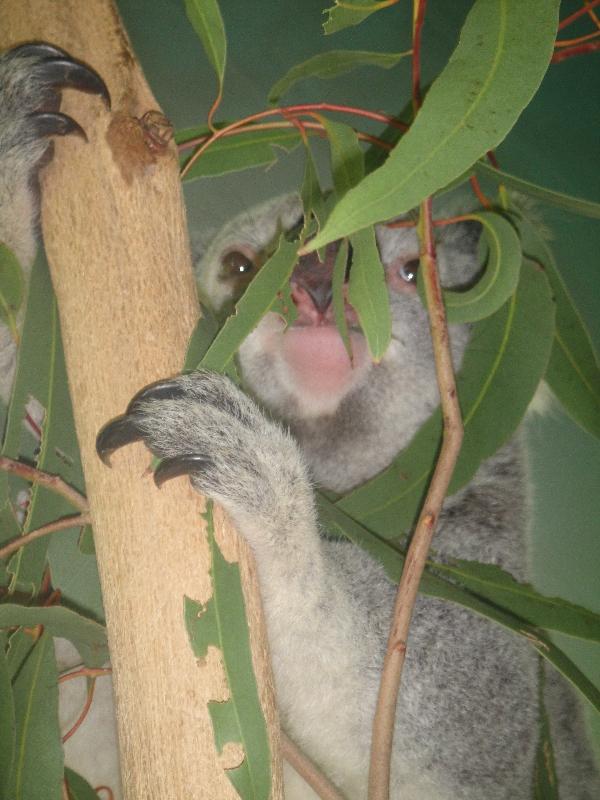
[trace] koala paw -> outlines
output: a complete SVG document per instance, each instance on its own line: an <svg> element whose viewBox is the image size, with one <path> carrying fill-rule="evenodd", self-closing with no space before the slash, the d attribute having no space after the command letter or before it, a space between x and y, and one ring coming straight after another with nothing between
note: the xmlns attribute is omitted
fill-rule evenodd
<svg viewBox="0 0 600 800"><path fill-rule="evenodd" d="M173 477L188 474L195 489L220 502L237 520L269 516L275 522L282 513L290 515L297 498L300 502L311 493L305 467L296 442L280 426L266 418L257 405L224 376L205 370L150 385L137 394L130 403L125 414L108 423L98 434L96 446L99 455L108 465L111 452L124 445L142 439L152 452L163 460L153 475L158 486Z"/></svg>

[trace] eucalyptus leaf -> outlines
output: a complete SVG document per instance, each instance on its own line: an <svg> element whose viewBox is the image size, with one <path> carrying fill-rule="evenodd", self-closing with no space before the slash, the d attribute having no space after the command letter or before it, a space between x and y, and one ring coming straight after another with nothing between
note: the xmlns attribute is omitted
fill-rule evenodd
<svg viewBox="0 0 600 800"><path fill-rule="evenodd" d="M556 306L556 327L553 346L545 377L546 381L569 415L584 429L596 437L600 437L600 368L589 334L570 296L548 245L533 223L521 214L520 228L525 253L544 269L552 289Z"/></svg>
<svg viewBox="0 0 600 800"><path fill-rule="evenodd" d="M301 138L296 130L287 129L253 130L249 128L235 134L217 140L198 158L184 177L184 181L188 182L199 178L220 176L253 167L270 166L277 161L277 148L288 153L300 144ZM194 131L181 131L180 136L185 142L185 138L193 138ZM180 165L185 166L191 156L183 156Z"/></svg>
<svg viewBox="0 0 600 800"><path fill-rule="evenodd" d="M304 216L304 229L306 232L313 217L320 227L323 223L325 218L324 199L319 180L318 171L311 151L309 142L307 141L305 147L305 169L300 193Z"/></svg>
<svg viewBox="0 0 600 800"><path fill-rule="evenodd" d="M275 83L269 92L268 99L270 103L276 103L295 83L308 78L332 79L363 66L374 66L389 69L397 64L403 58L410 55L411 51L395 53L387 53L363 51L336 50L318 54L291 68L280 80Z"/></svg>
<svg viewBox="0 0 600 800"><path fill-rule="evenodd" d="M93 668L100 667L108 660L108 649L105 628L98 623L68 608L59 606L40 607L34 606L25 606L13 603L0 604L0 628L23 627L28 628L43 625L45 630L53 636L67 639L74 644L86 666Z"/></svg>
<svg viewBox="0 0 600 800"><path fill-rule="evenodd" d="M471 219L481 223L484 237L489 249L487 264L481 278L470 288L464 291L444 290L443 295L448 323L462 323L479 321L489 316L499 309L515 291L518 282L522 257L521 245L518 234L512 224L500 214L492 212L466 215ZM418 276L418 287L421 298L425 303L423 280L420 270Z"/></svg>
<svg viewBox="0 0 600 800"><path fill-rule="evenodd" d="M11 680L4 648L0 645L0 797L7 797L7 789L14 762L16 729L14 704Z"/></svg>
<svg viewBox="0 0 600 800"><path fill-rule="evenodd" d="M558 780L556 772L554 752L549 721L544 700L545 675L542 662L540 659L539 680L539 737L534 772L534 795L533 800L560 800Z"/></svg>
<svg viewBox="0 0 600 800"><path fill-rule="evenodd" d="M223 372L231 361L238 348L264 315L271 307L277 294L288 282L297 260L297 243L289 242L282 238L274 255L266 261L250 284L242 297L237 303L235 313L229 317L204 356L200 366L206 369Z"/></svg>
<svg viewBox="0 0 600 800"><path fill-rule="evenodd" d="M58 718L58 678L52 637L45 631L39 638L13 684L16 726L16 749L14 766L8 786L6 797L12 800L62 800L63 754Z"/></svg>
<svg viewBox="0 0 600 800"><path fill-rule="evenodd" d="M480 176L489 178L499 183L535 198L546 204L572 213L591 218L600 219L600 203L569 195L545 188L500 170L482 161L478 161L475 165L475 170Z"/></svg>
<svg viewBox="0 0 600 800"><path fill-rule="evenodd" d="M207 56L216 73L219 87L219 94L222 94L226 61L226 35L223 20L217 0L185 0L185 6L188 17L195 31L202 43Z"/></svg>
<svg viewBox="0 0 600 800"><path fill-rule="evenodd" d="M365 19L372 14L380 10L389 6L389 2L381 2L381 0L335 0L336 6L327 9L323 12L328 14L328 19L323 23L324 33L328 35L335 33L347 27L358 25Z"/></svg>
<svg viewBox="0 0 600 800"><path fill-rule="evenodd" d="M449 489L449 494L456 492L472 478L481 462L492 454L511 437L520 422L547 367L554 328L554 309L547 280L542 271L524 262L516 294L499 311L474 326L457 381L457 386L464 426L463 444ZM388 538L395 538L410 530L421 506L432 472L441 439L441 416L438 409L423 425L412 440L387 469L338 501L339 507L377 533Z"/></svg>
<svg viewBox="0 0 600 800"><path fill-rule="evenodd" d="M516 634L522 636L571 683L596 710L600 712L600 691L578 668L539 628L529 625L526 621L467 590L459 585L446 580L426 569L419 586L419 591L423 594L458 604L501 625ZM404 559L403 553L394 545L369 531L342 511L322 495L318 495L317 499L320 515L329 531L343 536L361 547L382 564L389 578L396 583L400 580Z"/></svg>
<svg viewBox="0 0 600 800"><path fill-rule="evenodd" d="M8 327L15 340L17 335L16 313L22 305L25 289L22 269L16 257L7 246L0 242L0 318Z"/></svg>
<svg viewBox="0 0 600 800"><path fill-rule="evenodd" d="M215 338L219 330L219 322L211 309L206 306L201 306L201 315L190 338L187 346L183 369L185 371L191 371L195 369L201 361Z"/></svg>
<svg viewBox="0 0 600 800"><path fill-rule="evenodd" d="M69 800L99 800L99 796L84 778L69 768L65 768L65 779L68 789L68 796Z"/></svg>
<svg viewBox="0 0 600 800"><path fill-rule="evenodd" d="M348 255L348 243L346 239L343 239L335 259L332 278L332 305L335 323L343 342L349 358L352 359L353 355L351 345L345 311L345 304L344 287L346 274Z"/></svg>
<svg viewBox="0 0 600 800"><path fill-rule="evenodd" d="M222 702L209 702L208 707L212 722L217 749L220 754L227 743L233 742L243 746L244 758L240 765L226 770L227 776L243 800L268 800L271 789L270 750L265 721L259 699L251 658L248 628L245 615L245 607L238 565L224 559L215 540L212 519L212 505L209 504L206 515L208 540L211 552L211 570L213 595L205 606L185 597L185 620L189 638L196 658L206 658L208 647L213 646L220 648L230 697Z"/></svg>
<svg viewBox="0 0 600 800"><path fill-rule="evenodd" d="M432 85L410 129L402 138L383 165L369 175L336 206L323 229L308 247L314 249L379 221L390 219L406 212L465 172L473 163L503 140L539 86L551 58L558 18L559 0L476 0L465 21L458 45L448 63Z"/></svg>

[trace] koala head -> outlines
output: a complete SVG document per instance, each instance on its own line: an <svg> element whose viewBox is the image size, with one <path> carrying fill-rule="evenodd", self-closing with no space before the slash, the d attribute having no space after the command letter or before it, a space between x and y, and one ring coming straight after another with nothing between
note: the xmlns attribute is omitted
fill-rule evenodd
<svg viewBox="0 0 600 800"><path fill-rule="evenodd" d="M416 291L416 277L419 266L419 247L415 229L378 226L376 236L389 290L392 319L392 342L381 362L373 364L354 309L346 302L346 312L352 351L351 360L335 325L331 302L331 278L337 245L329 245L321 263L315 253L301 257L291 279L291 295L297 309L297 319L288 329L279 314L270 311L240 347L240 363L245 381L253 393L279 416L288 421L314 419L337 414L351 397L367 392L378 397L394 395L397 412L412 419L411 405L423 408L423 418L436 406L437 398L427 313ZM302 221L302 208L297 195L287 195L272 200L233 219L212 242L197 264L198 281L203 294L217 311L240 297L246 286L268 256L279 233L295 228ZM438 259L443 285L451 287L468 284L479 270L476 254L476 238L468 227L453 225L439 228ZM454 358L459 362L467 340L466 326L457 326L452 336Z"/></svg>

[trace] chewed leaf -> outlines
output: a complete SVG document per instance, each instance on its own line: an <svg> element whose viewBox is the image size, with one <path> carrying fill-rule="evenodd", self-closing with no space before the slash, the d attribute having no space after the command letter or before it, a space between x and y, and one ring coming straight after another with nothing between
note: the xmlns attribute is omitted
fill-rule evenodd
<svg viewBox="0 0 600 800"><path fill-rule="evenodd" d="M278 153L277 148L284 152L291 152L301 141L298 132L294 130L277 130L253 131L247 127L243 132L217 140L196 160L184 177L185 182L205 177L216 177L254 167L269 166L276 162ZM178 137L184 140L193 138L193 131L182 131ZM185 155L180 162L184 167L190 156Z"/></svg>
<svg viewBox="0 0 600 800"><path fill-rule="evenodd" d="M291 68L271 89L268 96L269 102L276 103L296 82L313 77L324 79L333 79L361 66L376 66L388 69L394 66L404 57L409 55L411 51L396 53L385 53L365 51L351 51L337 50L318 54Z"/></svg>
<svg viewBox="0 0 600 800"><path fill-rule="evenodd" d="M14 339L17 334L16 313L22 305L24 294L24 282L22 269L16 257L7 246L0 242L0 318L9 327Z"/></svg>
<svg viewBox="0 0 600 800"><path fill-rule="evenodd" d="M593 435L600 438L600 367L588 332L570 296L547 243L529 220L521 216L520 226L525 254L543 266L552 288L556 305L556 326L554 342L545 378L548 384L567 412L580 426Z"/></svg>
<svg viewBox="0 0 600 800"><path fill-rule="evenodd" d="M207 56L216 73L219 86L219 94L222 92L226 60L226 35L223 21L217 0L185 0L186 12L195 31L202 43Z"/></svg>
<svg viewBox="0 0 600 800"><path fill-rule="evenodd" d="M388 7L390 3L383 0L342 0L335 0L336 4L334 7L324 10L329 15L328 18L323 24L324 32L326 35L335 33L347 27L358 25L365 19L372 14L384 8Z"/></svg>
<svg viewBox="0 0 600 800"><path fill-rule="evenodd" d="M230 769L226 769L226 774L244 800L268 800L271 789L270 750L265 723L253 670L244 601L238 565L224 559L215 540L212 519L212 507L209 503L206 516L208 536L212 559L211 571L213 590L213 597L203 606L189 598L185 597L185 621L192 648L197 657L204 658L210 645L220 648L230 696L225 702L209 702L209 710L213 724L215 742L220 755L227 743L234 743L242 748L244 756L241 762Z"/></svg>
<svg viewBox="0 0 600 800"><path fill-rule="evenodd" d="M443 290L448 323L463 323L479 321L489 316L499 309L515 291L518 282L522 258L520 240L514 227L501 215L493 212L483 212L478 214L468 215L470 219L480 222L483 227L483 233L489 250L487 263L482 276L473 287L465 291ZM418 286L422 297L422 276L419 272Z"/></svg>
<svg viewBox="0 0 600 800"><path fill-rule="evenodd" d="M462 447L449 489L451 495L471 479L482 460L490 456L512 435L523 416L547 367L554 329L554 308L547 279L540 269L524 262L518 288L513 297L493 315L475 325L463 361L457 384L465 431ZM438 409L421 427L412 440L387 469L337 502L339 507L383 537L395 538L410 529L420 506L430 479L441 438L441 417Z"/></svg>
<svg viewBox="0 0 600 800"><path fill-rule="evenodd" d="M241 299L237 302L234 314L229 317L215 338L202 360L200 367L222 372L226 369L240 345L271 307L278 293L287 284L297 259L297 243L285 241L282 237L275 253L261 268L246 290Z"/></svg>
<svg viewBox="0 0 600 800"><path fill-rule="evenodd" d="M432 85L414 122L382 166L369 175L343 198L333 211L326 225L309 246L313 250L374 223L392 218L406 212L465 172L474 162L503 140L539 86L552 56L558 17L559 0L495 0L476 0L464 24L458 45L448 63Z"/></svg>

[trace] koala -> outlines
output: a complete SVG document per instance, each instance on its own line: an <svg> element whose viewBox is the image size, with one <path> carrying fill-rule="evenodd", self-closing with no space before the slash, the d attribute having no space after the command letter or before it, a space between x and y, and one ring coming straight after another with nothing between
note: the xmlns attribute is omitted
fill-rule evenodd
<svg viewBox="0 0 600 800"><path fill-rule="evenodd" d="M194 487L222 505L252 549L257 565L272 657L280 719L284 730L351 800L366 799L371 724L396 589L382 569L354 544L329 538L319 527L314 496L315 487L343 494L386 468L439 403L427 315L415 290L420 247L413 229L378 227L377 239L389 289L393 340L379 363L372 363L353 308L346 303L352 355L351 359L333 322L331 278L337 245L326 248L323 263L314 254L299 258L289 288L298 316L287 330L279 315L269 312L239 348L239 367L246 393L222 375L200 371L161 381L139 391L124 414L106 425L98 436L98 454L107 461L114 449L140 439L161 459L156 482L187 473ZM392 800L530 800L538 738L538 656L527 642L463 608L431 597L419 596L409 637L395 732L391 785ZM77 132L76 124L55 110L39 112L63 84L105 95L101 85L65 54L43 44L16 49L0 58L0 236L24 261L31 260L36 231L37 199L31 188L49 136ZM524 459L519 435L482 465L470 484L445 502L434 543L440 559L463 558L497 564L521 580L528 577L525 535L527 520ZM199 288L218 313L239 298L263 262L278 231L294 229L303 218L299 197L287 194L234 218L209 244L196 264ZM600 796L600 783L577 703L564 682L548 670L545 687L562 798L592 800ZM449 286L467 285L478 272L477 241L471 226L439 228L438 254L442 281ZM286 771L286 800L314 799L314 792L290 769ZM451 328L453 358L458 369L470 335L468 325ZM26 207L25 225L8 200L15 197Z"/></svg>

